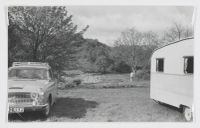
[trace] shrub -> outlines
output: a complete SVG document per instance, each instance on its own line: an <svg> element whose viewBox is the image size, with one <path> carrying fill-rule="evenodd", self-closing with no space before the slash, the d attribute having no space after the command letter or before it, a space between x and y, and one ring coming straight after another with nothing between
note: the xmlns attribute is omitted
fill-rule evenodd
<svg viewBox="0 0 200 128"><path fill-rule="evenodd" d="M150 78L150 72L145 70L140 70L140 71L136 73L135 77L136 79L149 80Z"/></svg>
<svg viewBox="0 0 200 128"><path fill-rule="evenodd" d="M120 62L115 64L114 69L113 70L119 73L130 73L131 71L131 67L128 65L123 61Z"/></svg>
<svg viewBox="0 0 200 128"><path fill-rule="evenodd" d="M74 82L73 83L76 85L80 85L82 81L81 79L76 79L72 81Z"/></svg>

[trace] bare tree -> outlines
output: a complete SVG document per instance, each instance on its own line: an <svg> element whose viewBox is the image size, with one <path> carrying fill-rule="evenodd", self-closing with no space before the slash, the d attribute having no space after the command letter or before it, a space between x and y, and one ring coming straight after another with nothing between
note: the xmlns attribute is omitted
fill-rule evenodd
<svg viewBox="0 0 200 128"><path fill-rule="evenodd" d="M185 26L179 23L175 22L174 22L172 26L170 27L172 28L170 28L164 32L164 34L161 40L163 43L167 43L180 40L185 38L193 36L193 31L192 27Z"/></svg>
<svg viewBox="0 0 200 128"><path fill-rule="evenodd" d="M141 35L143 35L143 41L142 41L145 46L150 47L153 49L157 47L159 44L159 39L158 41L159 38L157 34L152 31L147 31L149 32L145 32Z"/></svg>
<svg viewBox="0 0 200 128"><path fill-rule="evenodd" d="M149 66L149 60L151 53L156 46L157 46L158 40L158 36L154 33L150 31L151 32L140 33L137 29L133 28L126 31L122 32L121 36L115 43L115 48L116 52L121 58L121 59L129 65L136 74L137 70L147 66L148 64Z"/></svg>
<svg viewBox="0 0 200 128"><path fill-rule="evenodd" d="M141 63L144 70L148 69L149 71L150 69L150 60L152 53L153 52L155 48L157 48L160 44L159 38L157 34L151 31L147 31L149 32L144 32L143 35L143 47L142 45L143 50L142 48L143 54L142 52L141 57L142 61L139 63Z"/></svg>
<svg viewBox="0 0 200 128"><path fill-rule="evenodd" d="M130 29L126 31L121 33L121 37L115 42L115 45L119 51L123 51L122 57L127 64L132 68L132 70L136 72L137 70L138 63L137 58L137 54L139 49L138 48L139 43L141 43L142 39L142 34L134 28L133 28L131 29Z"/></svg>
<svg viewBox="0 0 200 128"><path fill-rule="evenodd" d="M193 27L186 27L185 26L183 35L185 38L189 37L193 37L194 36L194 32L192 28Z"/></svg>

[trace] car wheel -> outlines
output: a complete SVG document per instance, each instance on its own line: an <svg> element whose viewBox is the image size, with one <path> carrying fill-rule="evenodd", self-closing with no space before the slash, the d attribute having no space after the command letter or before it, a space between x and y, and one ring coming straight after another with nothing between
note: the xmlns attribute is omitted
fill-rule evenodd
<svg viewBox="0 0 200 128"><path fill-rule="evenodd" d="M192 109L188 107L184 107L183 109L183 113L186 120L187 121L192 121L193 116L192 115Z"/></svg>
<svg viewBox="0 0 200 128"><path fill-rule="evenodd" d="M54 101L53 105L55 105L57 100L57 98L55 98Z"/></svg>
<svg viewBox="0 0 200 128"><path fill-rule="evenodd" d="M51 103L49 99L48 102L48 103L46 107L43 111L42 114L43 112L44 117L48 117L50 115L51 109Z"/></svg>

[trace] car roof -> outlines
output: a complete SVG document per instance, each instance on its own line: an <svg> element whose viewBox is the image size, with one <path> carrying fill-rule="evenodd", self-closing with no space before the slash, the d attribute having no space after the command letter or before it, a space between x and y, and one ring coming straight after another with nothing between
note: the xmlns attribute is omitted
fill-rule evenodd
<svg viewBox="0 0 200 128"><path fill-rule="evenodd" d="M9 68L16 68L14 69L21 68L40 68L51 69L49 67L43 66L16 66L12 67Z"/></svg>
<svg viewBox="0 0 200 128"><path fill-rule="evenodd" d="M50 69L50 65L49 67L48 63L36 62L13 62L13 63L12 67L8 68L11 69L16 68L14 69L21 68L37 68Z"/></svg>

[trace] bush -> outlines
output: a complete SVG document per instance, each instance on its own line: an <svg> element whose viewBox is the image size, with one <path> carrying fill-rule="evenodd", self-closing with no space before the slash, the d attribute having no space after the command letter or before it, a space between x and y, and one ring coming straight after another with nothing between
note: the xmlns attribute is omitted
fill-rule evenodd
<svg viewBox="0 0 200 128"><path fill-rule="evenodd" d="M82 81L81 79L76 79L74 80L67 80L63 83L61 87L59 87L59 89L72 88L74 88L80 85Z"/></svg>
<svg viewBox="0 0 200 128"><path fill-rule="evenodd" d="M141 70L137 72L135 76L136 79L149 80L150 78L150 71L142 70Z"/></svg>
<svg viewBox="0 0 200 128"><path fill-rule="evenodd" d="M131 71L131 67L128 65L123 61L120 62L115 64L115 67L114 65L113 70L119 73L130 73Z"/></svg>
<svg viewBox="0 0 200 128"><path fill-rule="evenodd" d="M73 83L76 85L80 85L82 81L81 79L76 79L72 81L74 82Z"/></svg>

